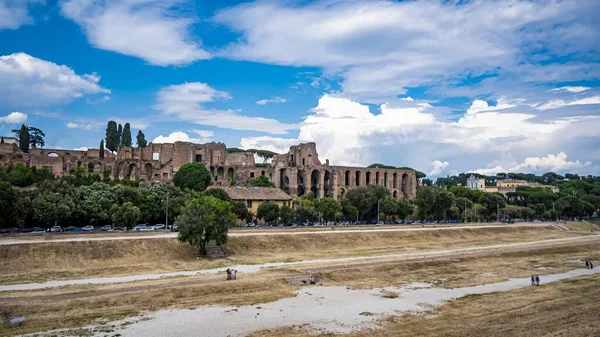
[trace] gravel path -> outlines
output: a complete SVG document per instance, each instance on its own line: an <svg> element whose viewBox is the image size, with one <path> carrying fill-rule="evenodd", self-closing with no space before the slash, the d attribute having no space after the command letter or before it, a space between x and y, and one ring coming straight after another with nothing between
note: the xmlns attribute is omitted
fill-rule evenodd
<svg viewBox="0 0 600 337"><path fill-rule="evenodd" d="M229 237L265 236L298 235L331 234L354 233L393 232L428 231L447 230L473 229L490 228L525 227L549 227L552 225L545 223L530 223L526 224L519 224L473 225L463 226L441 227L405 228L341 229L313 231L272 231L274 232L259 231L255 232L251 230L243 233L237 232L230 232ZM168 238L176 238L178 234L169 232L161 234L118 235L100 236L96 234L87 236L83 235L78 235L75 237L68 237L49 233L37 236L0 237L0 245L33 244L45 243L68 242L100 241L123 240L155 239Z"/></svg>
<svg viewBox="0 0 600 337"><path fill-rule="evenodd" d="M396 259L396 261L385 261L365 263L360 267L382 264L398 263L397 259L414 262L423 259L446 257L453 258L468 257L467 253L487 254L544 249L556 247L587 244L598 242L599 235L553 239L493 245L430 251L424 251L396 254L340 258L307 260L294 262L279 262L251 265L239 265L230 267L244 274L257 272L266 268L308 265L330 263L344 263L345 267L350 262L380 259ZM77 279L24 284L6 285L0 286L0 292L9 291L35 290L77 285L93 285L110 284L159 279L169 277L212 275L225 272L227 267L211 269L167 273L147 274L141 274L117 277L95 278ZM320 267L310 267L315 271L334 270L340 266L328 266ZM152 286L147 286L143 289L152 289ZM195 283L203 283L196 280ZM535 246L541 244L545 246Z"/></svg>

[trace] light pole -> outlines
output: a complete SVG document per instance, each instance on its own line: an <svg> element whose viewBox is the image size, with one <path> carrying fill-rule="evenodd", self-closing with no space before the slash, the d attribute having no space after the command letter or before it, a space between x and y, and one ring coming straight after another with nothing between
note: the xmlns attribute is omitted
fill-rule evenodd
<svg viewBox="0 0 600 337"><path fill-rule="evenodd" d="M164 228L168 229L168 204L169 196L167 193L166 204L166 208L165 225L166 227ZM171 231L173 231L173 228L171 228Z"/></svg>
<svg viewBox="0 0 600 337"><path fill-rule="evenodd" d="M380 199L378 199L377 202L377 224L379 224L380 216Z"/></svg>

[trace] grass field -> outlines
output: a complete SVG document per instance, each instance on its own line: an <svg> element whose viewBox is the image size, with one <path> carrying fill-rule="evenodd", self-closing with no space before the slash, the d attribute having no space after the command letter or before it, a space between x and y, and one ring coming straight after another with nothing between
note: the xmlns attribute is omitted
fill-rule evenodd
<svg viewBox="0 0 600 337"><path fill-rule="evenodd" d="M242 278L235 282L228 282L142 291L116 295L98 296L78 299L54 301L29 301L14 303L0 303L0 312L9 312L27 317L27 324L20 329L0 330L0 335L8 335L60 328L76 327L92 323L98 324L148 311L153 311L166 308L190 308L207 304L222 304L235 305L263 303L285 297L293 296L298 287L285 283L282 275L276 276L267 272L262 272L247 278ZM441 287L454 287L497 282L512 277L525 277L534 273L541 275L560 272L582 267L585 259L600 260L600 244L586 246L544 250L534 252L505 254L474 259L460 259L449 261L430 263L417 263L392 266L350 269L339 272L324 273L320 278L325 286L340 285L355 288L364 288L384 286L399 286L413 282L431 282ZM5 293L5 297L42 295L47 294L57 295L67 293L93 290L114 289L123 285L69 287L49 290ZM143 281L135 284L164 284L178 280ZM284 332L278 331L272 336L286 336ZM487 316L486 311L479 311L481 316ZM390 325L391 332L396 331L394 326ZM383 336L395 336L391 333ZM589 295L597 294L596 290ZM388 324L398 323L393 321Z"/></svg>
<svg viewBox="0 0 600 337"><path fill-rule="evenodd" d="M432 231L364 233L342 233L334 235L268 236L231 237L226 247L230 255L224 259L198 259L194 247L180 243L175 239L121 240L28 244L0 246L0 263L4 269L0 277L0 284L10 284L98 276L107 276L203 269L221 267L234 264L252 264L270 262L295 261L309 259L361 256L463 247L558 238L582 235L581 232L562 231L551 227L528 228L508 227L506 228L487 228Z"/></svg>

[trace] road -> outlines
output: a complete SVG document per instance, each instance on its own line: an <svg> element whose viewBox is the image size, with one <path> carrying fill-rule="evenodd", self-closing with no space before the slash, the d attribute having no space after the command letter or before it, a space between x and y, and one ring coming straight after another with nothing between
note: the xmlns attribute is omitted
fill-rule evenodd
<svg viewBox="0 0 600 337"><path fill-rule="evenodd" d="M292 231L260 231L230 232L229 237L266 236L293 235L333 234L352 233L394 232L427 231L449 230L470 229L495 228L520 227L551 227L550 223L526 223L522 224L513 224L475 225L440 227L404 228L343 229L337 228L334 230ZM156 239L169 238L176 238L178 233L166 232L168 233L154 234L124 235L114 235L98 236L99 234L86 235L74 234L74 237L70 237L48 233L41 236L28 236L0 237L0 246L5 245L69 242L101 241L122 240Z"/></svg>

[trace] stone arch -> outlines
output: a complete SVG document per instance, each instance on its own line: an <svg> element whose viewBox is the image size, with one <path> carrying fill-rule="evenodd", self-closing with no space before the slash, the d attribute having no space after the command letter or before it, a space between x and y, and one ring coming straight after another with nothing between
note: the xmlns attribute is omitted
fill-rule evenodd
<svg viewBox="0 0 600 337"><path fill-rule="evenodd" d="M230 167L227 171L227 175L228 179L234 179L234 169Z"/></svg>
<svg viewBox="0 0 600 337"><path fill-rule="evenodd" d="M305 194L305 190L303 186L298 186L298 196L303 196Z"/></svg>
<svg viewBox="0 0 600 337"><path fill-rule="evenodd" d="M380 172L376 172L375 184L378 185L380 184Z"/></svg>
<svg viewBox="0 0 600 337"><path fill-rule="evenodd" d="M324 174L324 190L325 196L329 196L331 193L331 175L330 171L326 170Z"/></svg>
<svg viewBox="0 0 600 337"><path fill-rule="evenodd" d="M307 158L308 165L312 165L313 164L312 160L312 156L313 155L309 154L308 153Z"/></svg>
<svg viewBox="0 0 600 337"><path fill-rule="evenodd" d="M345 172L345 186L350 186L350 171L348 170L346 171Z"/></svg>
<svg viewBox="0 0 600 337"><path fill-rule="evenodd" d="M360 171L356 171L355 174L355 186L358 187L360 186L361 178L361 173Z"/></svg>
<svg viewBox="0 0 600 337"><path fill-rule="evenodd" d="M263 170L262 172L261 170L261 176L265 176L266 174L267 173Z"/></svg>
<svg viewBox="0 0 600 337"><path fill-rule="evenodd" d="M314 193L317 198L320 198L319 191L320 175L320 171L315 169L311 172L310 181L310 190Z"/></svg>
<svg viewBox="0 0 600 337"><path fill-rule="evenodd" d="M129 165L128 170L128 176L130 180L134 180L137 179L138 175L138 168L136 164L134 163L133 163Z"/></svg>
<svg viewBox="0 0 600 337"><path fill-rule="evenodd" d="M366 185L370 185L371 183L371 173L372 172L368 171L366 173Z"/></svg>
<svg viewBox="0 0 600 337"><path fill-rule="evenodd" d="M47 155L47 157L53 158L57 158L59 157L58 153L54 152L49 152Z"/></svg>
<svg viewBox="0 0 600 337"><path fill-rule="evenodd" d="M210 170L211 177L214 177L215 176L215 172L213 171L215 171L213 166L210 166L209 172Z"/></svg>
<svg viewBox="0 0 600 337"><path fill-rule="evenodd" d="M146 165L145 163L145 174L149 177L151 177L153 172L153 165L151 163L147 163Z"/></svg>
<svg viewBox="0 0 600 337"><path fill-rule="evenodd" d="M404 173L401 178L402 190L403 193L405 197L407 197L409 196L409 192L408 190L409 186L408 179L408 174Z"/></svg>
<svg viewBox="0 0 600 337"><path fill-rule="evenodd" d="M122 179L124 172L123 174L123 169L125 165L125 163L124 162L120 162L116 165L116 169L114 175L115 179Z"/></svg>
<svg viewBox="0 0 600 337"><path fill-rule="evenodd" d="M384 172L384 185L387 189L388 185L388 172Z"/></svg>
<svg viewBox="0 0 600 337"><path fill-rule="evenodd" d="M285 178L288 178L285 175L285 169L280 169L279 172L279 180L280 188L283 189L286 187L285 182ZM289 182L289 179L288 180Z"/></svg>
<svg viewBox="0 0 600 337"><path fill-rule="evenodd" d="M218 167L217 170L217 177L222 179L224 176L224 168L222 167Z"/></svg>
<svg viewBox="0 0 600 337"><path fill-rule="evenodd" d="M398 199L398 193L395 189L393 192L393 197L394 199Z"/></svg>
<svg viewBox="0 0 600 337"><path fill-rule="evenodd" d="M398 179L397 174L395 171L393 174L393 187L394 189L398 187L397 184L398 182L397 181Z"/></svg>
<svg viewBox="0 0 600 337"><path fill-rule="evenodd" d="M340 199L343 199L345 195L346 191L344 188L341 188L340 191Z"/></svg>

